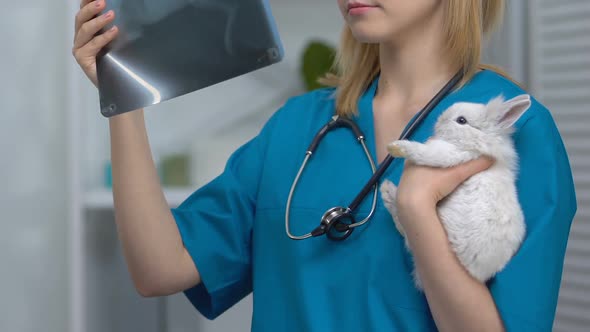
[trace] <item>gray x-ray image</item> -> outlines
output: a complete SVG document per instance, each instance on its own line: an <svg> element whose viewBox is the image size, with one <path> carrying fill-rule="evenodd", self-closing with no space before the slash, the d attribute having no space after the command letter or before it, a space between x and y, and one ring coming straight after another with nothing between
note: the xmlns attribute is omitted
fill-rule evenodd
<svg viewBox="0 0 590 332"><path fill-rule="evenodd" d="M284 50L267 0L110 0L105 12L113 8L117 16L113 24L119 27L119 36L98 55L97 61L101 114L108 117L156 104L218 83L276 63L283 59Z"/></svg>

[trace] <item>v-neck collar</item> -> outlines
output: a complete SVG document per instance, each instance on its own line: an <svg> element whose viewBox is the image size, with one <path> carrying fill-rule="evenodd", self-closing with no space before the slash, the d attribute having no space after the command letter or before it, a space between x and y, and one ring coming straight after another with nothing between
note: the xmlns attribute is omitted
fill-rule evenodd
<svg viewBox="0 0 590 332"><path fill-rule="evenodd" d="M374 162L377 163L377 158L375 136L375 129L373 103L377 91L380 74L375 77L359 99L358 104L358 114L354 119L365 135L365 140L369 151ZM440 114L456 101L460 100L462 92L471 82L467 82L465 85L445 96L426 117L416 130L408 139L423 142L431 136L433 131L434 125ZM392 170L404 165L402 158L396 158L382 177L385 178L390 177ZM406 125L403 131L414 121L418 114L417 112ZM474 76L478 76L486 71L482 71ZM395 179L396 184L400 179ZM399 175L402 172L395 172Z"/></svg>

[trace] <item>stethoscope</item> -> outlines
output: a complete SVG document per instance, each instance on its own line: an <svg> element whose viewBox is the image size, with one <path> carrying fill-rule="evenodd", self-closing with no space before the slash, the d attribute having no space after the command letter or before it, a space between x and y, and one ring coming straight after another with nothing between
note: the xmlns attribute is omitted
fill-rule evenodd
<svg viewBox="0 0 590 332"><path fill-rule="evenodd" d="M286 204L285 227L287 235L294 240L302 240L313 237L317 237L325 234L329 239L339 241L344 240L350 236L354 229L367 223L375 212L378 194L378 182L395 158L389 154L377 169L365 142L365 136L358 126L351 120L337 115L330 119L328 123L322 127L313 139L306 152L304 159L291 187ZM297 184L307 164L322 140L331 130L343 127L350 129L360 144L372 169L372 176L350 204L346 207L334 207L326 211L322 217L319 226L307 234L296 236L291 233L289 223L290 207ZM464 72L460 71L450 80L446 84L415 117L398 138L402 140L408 138L445 96L446 96L456 87L463 77ZM373 198L370 212L367 217L357 222L353 213L372 190Z"/></svg>

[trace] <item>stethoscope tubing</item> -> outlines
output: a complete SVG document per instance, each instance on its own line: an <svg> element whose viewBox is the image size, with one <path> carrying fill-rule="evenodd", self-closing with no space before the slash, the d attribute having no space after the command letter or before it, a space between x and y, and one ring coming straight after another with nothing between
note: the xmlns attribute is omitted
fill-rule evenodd
<svg viewBox="0 0 590 332"><path fill-rule="evenodd" d="M301 240L325 234L332 240L344 240L349 236L353 229L367 223L375 212L378 194L378 183L385 172L396 158L388 154L377 170L374 161L365 143L365 136L359 128L352 120L340 117L336 115L325 125L321 128L312 141L306 152L304 160L298 171L290 189L286 205L285 222L286 233L292 240ZM340 127L347 127L353 132L363 149L372 169L372 175L363 188L346 208L336 207L329 209L322 217L320 226L314 230L306 234L298 236L294 235L290 232L290 209L296 187L307 164L321 141L331 130ZM411 136L418 127L431 112L459 83L463 78L463 72L459 71L426 105L400 135L400 140L406 139ZM373 198L370 213L361 221L348 224L342 224L339 219L347 217L354 221L353 213L360 205L372 189L373 191ZM329 232L333 229L345 235L341 237L332 236Z"/></svg>
<svg viewBox="0 0 590 332"><path fill-rule="evenodd" d="M328 132L320 129L320 134L316 135L316 138L320 137L320 140L314 140L307 151L303 162L299 169L291 187L287 201L285 217L285 226L287 235L294 240L303 240L314 236L312 232L299 236L293 235L290 231L290 218L289 218L292 199L297 184L310 158L315 151L317 145L321 139L320 135L324 136ZM369 162L373 174L376 170L376 166L373 160L364 140L364 137L360 131L355 132L358 141L361 145ZM361 221L348 225L349 228L353 228L358 227L366 223L374 213L376 207L378 194L377 192L377 188L375 188L373 195L372 203L370 213ZM337 121L339 117L335 116L331 121ZM356 128L355 126L350 128ZM324 128L328 126L327 124Z"/></svg>
<svg viewBox="0 0 590 332"><path fill-rule="evenodd" d="M401 133L399 140L403 140L406 139L412 135L418 127L442 99L452 91L463 78L462 70L454 76L428 103L418 114L408 127ZM353 211L357 209L373 186L377 184L387 169L395 159L392 155L388 154L377 170L368 181L363 188L348 207L349 209Z"/></svg>

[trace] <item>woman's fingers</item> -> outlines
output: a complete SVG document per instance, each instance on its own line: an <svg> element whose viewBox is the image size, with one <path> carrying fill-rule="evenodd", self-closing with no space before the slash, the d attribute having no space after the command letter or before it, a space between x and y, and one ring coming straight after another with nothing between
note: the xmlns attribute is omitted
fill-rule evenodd
<svg viewBox="0 0 590 332"><path fill-rule="evenodd" d="M72 50L73 56L93 84L97 85L96 66L96 55L118 35L118 28L113 27L107 31L100 32L109 24L113 21L115 16L114 11L110 10L106 13L100 15L106 6L105 0L81 0L80 5L80 11L76 14L75 21L75 33Z"/></svg>
<svg viewBox="0 0 590 332"><path fill-rule="evenodd" d="M118 31L117 27L112 27L112 28L99 35L95 37L89 42L80 48L76 49L74 52L74 56L80 61L86 58L94 58L100 51L104 47L110 42L117 36Z"/></svg>
<svg viewBox="0 0 590 332"><path fill-rule="evenodd" d="M96 2L93 0L81 0L80 3L80 9L81 9L88 4L92 2Z"/></svg>
<svg viewBox="0 0 590 332"><path fill-rule="evenodd" d="M457 166L456 165L456 170L455 174L458 184L463 182L472 176L478 173L487 169L493 165L494 161L491 157L484 156Z"/></svg>
<svg viewBox="0 0 590 332"><path fill-rule="evenodd" d="M112 27L112 28L97 36L92 39L91 41L81 48L81 53L94 56L99 53L100 50L104 47L116 37L118 31L117 27Z"/></svg>
<svg viewBox="0 0 590 332"><path fill-rule="evenodd" d="M85 0L81 3L88 2L81 7L75 18L75 28L76 34L83 24L89 21L103 10L105 6L104 0L92 1Z"/></svg>
<svg viewBox="0 0 590 332"><path fill-rule="evenodd" d="M113 20L114 16L114 12L112 10L85 23L81 27L76 36L74 43L74 48L80 48L86 44L93 39L98 32L105 26Z"/></svg>

